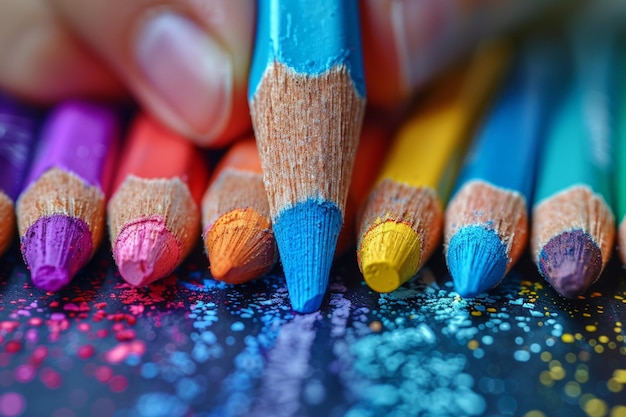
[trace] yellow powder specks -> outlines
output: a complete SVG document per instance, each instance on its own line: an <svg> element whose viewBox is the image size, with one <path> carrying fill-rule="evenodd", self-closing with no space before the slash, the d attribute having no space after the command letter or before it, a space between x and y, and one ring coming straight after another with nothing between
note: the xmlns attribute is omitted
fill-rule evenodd
<svg viewBox="0 0 626 417"><path fill-rule="evenodd" d="M560 362L556 360L554 360L549 363L550 373L550 377L554 380L561 380L565 378L566 374L566 370L562 367Z"/></svg>
<svg viewBox="0 0 626 417"><path fill-rule="evenodd" d="M482 312L477 310L472 310L470 314L473 316L478 317L482 316Z"/></svg>
<svg viewBox="0 0 626 417"><path fill-rule="evenodd" d="M471 340L467 343L467 347L471 350L474 350L478 348L479 346L479 342L476 340Z"/></svg>
<svg viewBox="0 0 626 417"><path fill-rule="evenodd" d="M589 417L603 417L607 415L608 409L606 402L589 394L584 394L580 399L580 404L582 408Z"/></svg>
<svg viewBox="0 0 626 417"><path fill-rule="evenodd" d="M611 409L610 416L611 417L626 417L626 406L621 405L617 405Z"/></svg>
<svg viewBox="0 0 626 417"><path fill-rule="evenodd" d="M541 384L547 387L551 387L554 383L554 381L549 371L542 371L539 376L539 380Z"/></svg>
<svg viewBox="0 0 626 417"><path fill-rule="evenodd" d="M614 378L610 378L607 382L607 389L612 392L616 393L620 392L623 388L624 385L618 381Z"/></svg>
<svg viewBox="0 0 626 417"><path fill-rule="evenodd" d="M573 343L574 341L575 340L573 335L569 333L564 333L561 337L562 341L565 343Z"/></svg>
<svg viewBox="0 0 626 417"><path fill-rule="evenodd" d="M580 386L577 382L573 381L568 381L564 388L564 391L566 395L572 398L578 398L581 394L581 388Z"/></svg>
<svg viewBox="0 0 626 417"><path fill-rule="evenodd" d="M602 345L597 345L594 347L594 351L598 354L602 354L604 351L604 346Z"/></svg>
<svg viewBox="0 0 626 417"><path fill-rule="evenodd" d="M613 373L613 378L617 381L622 384L626 384L626 369L615 369Z"/></svg>
<svg viewBox="0 0 626 417"><path fill-rule="evenodd" d="M576 370L574 375L575 379L578 383L583 384L587 382L589 378L589 374L588 369L586 365L579 365Z"/></svg>
<svg viewBox="0 0 626 417"><path fill-rule="evenodd" d="M587 325L586 327L585 325L585 330L588 332L595 332L597 329L596 325Z"/></svg>
<svg viewBox="0 0 626 417"><path fill-rule="evenodd" d="M605 344L609 342L609 338L605 335L601 335L600 337L599 335L598 341L603 344Z"/></svg>
<svg viewBox="0 0 626 417"><path fill-rule="evenodd" d="M523 417L546 417L546 414L541 411L537 410L532 410L526 413L525 413Z"/></svg>

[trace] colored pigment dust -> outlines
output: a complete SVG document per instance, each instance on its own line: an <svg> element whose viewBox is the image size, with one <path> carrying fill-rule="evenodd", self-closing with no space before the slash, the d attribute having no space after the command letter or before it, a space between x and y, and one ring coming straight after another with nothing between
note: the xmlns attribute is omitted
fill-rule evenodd
<svg viewBox="0 0 626 417"><path fill-rule="evenodd" d="M609 417L626 416L626 274L614 261L599 282L586 296L573 301L562 299L540 278L527 257L495 290L474 299L463 299L455 293L439 252L418 276L391 294L375 294L364 284L351 256L338 261L333 271L328 294L319 312L303 315L292 312L280 268L262 279L237 287L212 280L200 247L173 275L146 288L134 288L123 282L113 267L108 248L103 248L67 289L55 294L34 288L15 248L0 261L0 417L35 416L69 417L314 416L372 417L377 416L572 416Z"/></svg>

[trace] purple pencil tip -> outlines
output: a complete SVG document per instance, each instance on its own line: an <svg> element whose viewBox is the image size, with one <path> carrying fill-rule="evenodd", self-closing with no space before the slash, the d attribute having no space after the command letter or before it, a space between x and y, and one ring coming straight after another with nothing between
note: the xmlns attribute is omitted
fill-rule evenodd
<svg viewBox="0 0 626 417"><path fill-rule="evenodd" d="M92 244L91 235L87 224L80 219L62 215L55 215L41 218L28 228L21 240L21 246L23 257L31 272L31 278L35 286L46 291L57 291L69 283L74 276L89 260L92 250Z"/></svg>
<svg viewBox="0 0 626 417"><path fill-rule="evenodd" d="M574 298L584 293L592 283L597 280L602 270L602 255L599 247L588 234L581 230L575 230L562 233L550 240L544 247L539 256L539 268L541 273L550 283L557 292L568 298Z"/></svg>

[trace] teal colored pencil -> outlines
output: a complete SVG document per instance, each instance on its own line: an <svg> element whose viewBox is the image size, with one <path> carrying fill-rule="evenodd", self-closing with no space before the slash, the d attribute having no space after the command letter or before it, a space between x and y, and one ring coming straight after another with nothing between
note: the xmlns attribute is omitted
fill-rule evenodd
<svg viewBox="0 0 626 417"><path fill-rule="evenodd" d="M611 73L614 57L613 40L598 29L576 32L572 39L574 58L574 69L569 86L559 104L547 136L539 169L533 213L533 223L531 235L531 252L540 272L561 295L572 298L582 294L598 279L612 252L615 233L615 222L610 207L610 181L612 173L611 113L610 98L613 86Z"/></svg>
<svg viewBox="0 0 626 417"><path fill-rule="evenodd" d="M559 49L563 46L556 42L536 39L522 46L503 89L494 106L490 109L469 153L456 185L457 190L446 209L444 237L445 258L457 291L461 296L470 297L475 296L497 285L526 249L528 237L528 210L534 182L537 155L547 116L553 106L552 99L559 84L560 70L563 63Z"/></svg>
<svg viewBox="0 0 626 417"><path fill-rule="evenodd" d="M616 112L617 116L616 125L616 174L614 184L615 207L618 220L620 220L618 231L618 250L622 263L626 264L626 34L617 41L620 46L617 54L619 58L615 67L615 77L618 84L617 87Z"/></svg>
<svg viewBox="0 0 626 417"><path fill-rule="evenodd" d="M363 76L358 6L357 0L268 0L259 2L256 42L249 82L249 101L268 197L273 226L293 309L298 312L311 312L319 308L326 290L337 239L343 220L343 213L365 105L365 88Z"/></svg>

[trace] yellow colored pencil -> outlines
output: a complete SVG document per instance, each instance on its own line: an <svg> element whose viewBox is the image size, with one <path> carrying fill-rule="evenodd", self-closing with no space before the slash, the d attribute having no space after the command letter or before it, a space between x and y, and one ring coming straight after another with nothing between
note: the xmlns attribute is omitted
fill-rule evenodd
<svg viewBox="0 0 626 417"><path fill-rule="evenodd" d="M415 275L441 241L443 224L443 203L447 198L473 129L485 105L493 94L509 59L510 51L508 45L502 42L484 46L468 64L454 69L435 84L434 88L417 107L415 112L402 127L395 138L384 166L374 188L365 204L360 221L357 250L359 266L367 284L374 290L380 292L391 292Z"/></svg>

